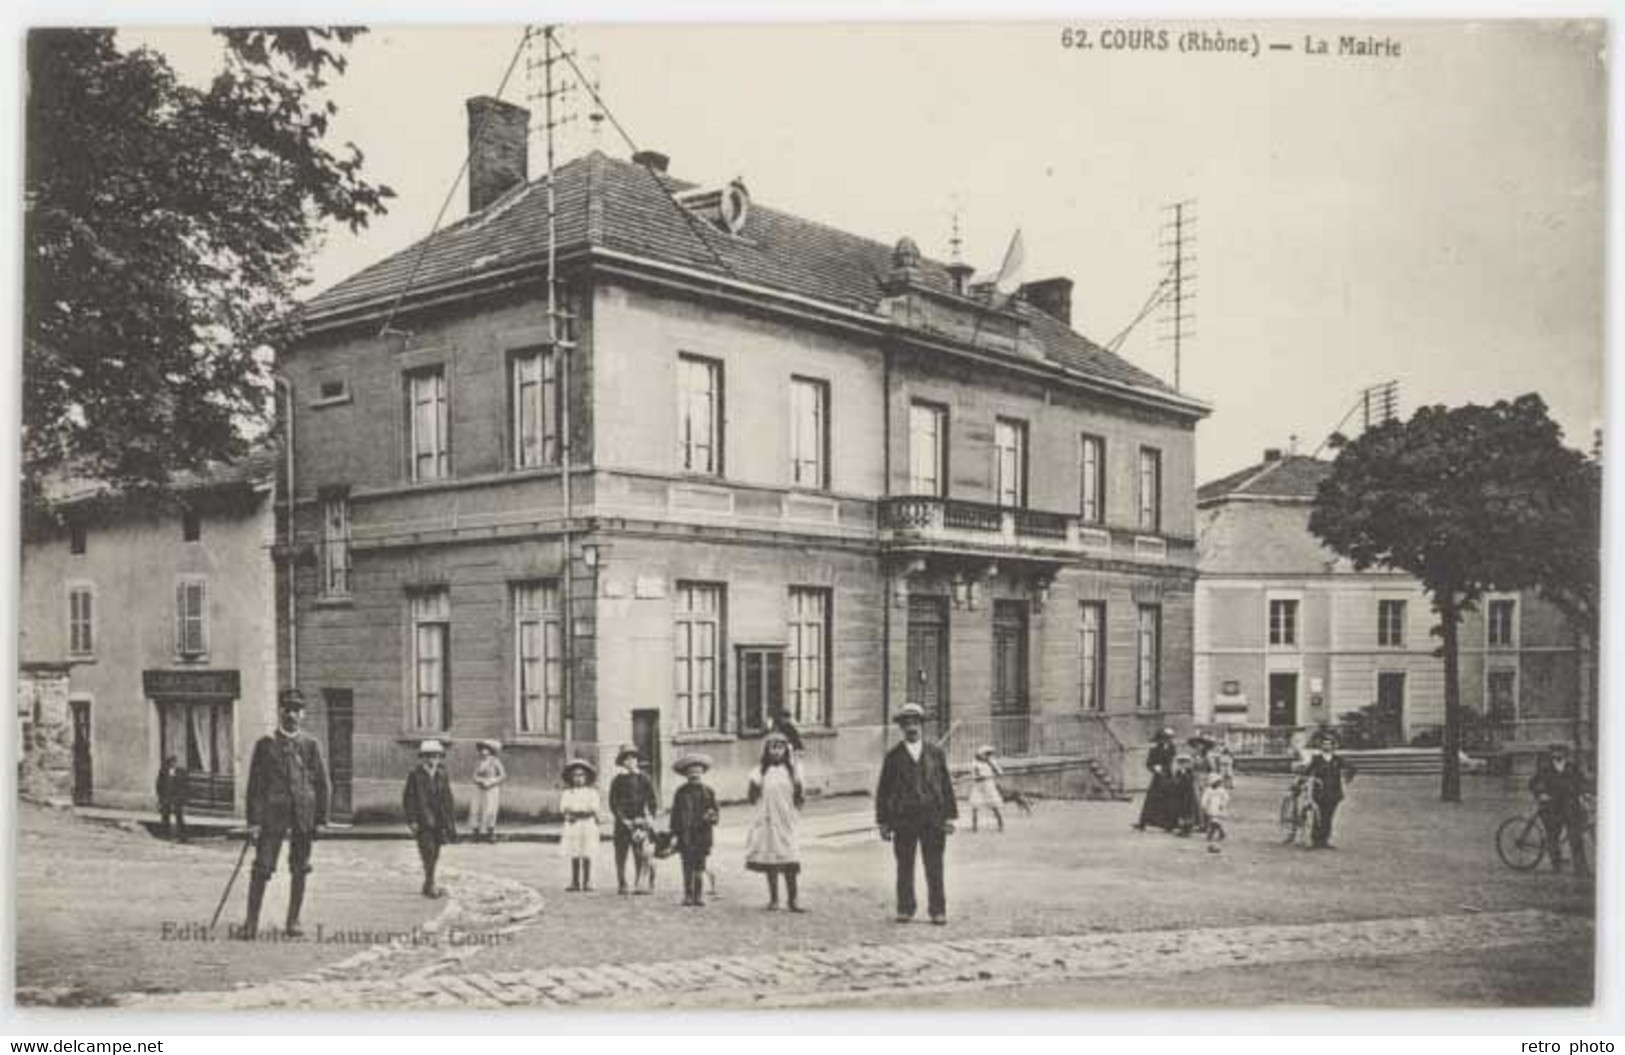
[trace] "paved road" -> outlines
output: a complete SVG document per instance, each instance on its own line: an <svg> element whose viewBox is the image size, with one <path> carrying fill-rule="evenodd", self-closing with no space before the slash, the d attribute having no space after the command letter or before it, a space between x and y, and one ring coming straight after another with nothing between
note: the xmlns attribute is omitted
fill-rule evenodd
<svg viewBox="0 0 1625 1055"><path fill-rule="evenodd" d="M1298 925L1268 925L916 943L905 945L859 945L805 952L492 973L460 969L454 958L403 974L345 979L343 970L231 991L131 997L119 1004L134 1010L222 1010L282 1008L375 1009L438 1007L624 1007L654 1008L815 1005L892 992L902 996L1114 978L1152 977L1228 968L1491 950L1513 947L1590 945L1591 920L1536 910Z"/></svg>

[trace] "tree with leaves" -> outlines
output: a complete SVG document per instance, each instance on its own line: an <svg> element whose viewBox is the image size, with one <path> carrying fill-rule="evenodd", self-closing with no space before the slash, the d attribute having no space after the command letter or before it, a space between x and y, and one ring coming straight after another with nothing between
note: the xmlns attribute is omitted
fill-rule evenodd
<svg viewBox="0 0 1625 1055"><path fill-rule="evenodd" d="M1559 571L1579 580L1585 554L1575 554L1572 482L1583 475L1586 457L1562 444L1562 433L1539 396L1533 394L1487 406L1421 407L1409 421L1391 420L1342 445L1330 472L1320 486L1310 520L1310 531L1361 571L1375 565L1405 572L1417 578L1432 601L1445 669L1445 720L1441 747L1444 770L1441 793L1444 801L1460 801L1461 705L1458 632L1462 618L1486 592L1547 587Z"/></svg>
<svg viewBox="0 0 1625 1055"><path fill-rule="evenodd" d="M363 227L393 193L362 178L362 154L351 143L336 151L325 142L335 105L323 97L328 78L346 67L345 50L361 29L219 29L224 65L205 89L183 84L163 56L147 48L123 48L112 29L39 29L27 41L23 446L25 505L39 500L41 482L56 474L95 478L123 491L162 489L176 472L238 457L269 413L273 348L291 316L309 257L326 223Z"/></svg>

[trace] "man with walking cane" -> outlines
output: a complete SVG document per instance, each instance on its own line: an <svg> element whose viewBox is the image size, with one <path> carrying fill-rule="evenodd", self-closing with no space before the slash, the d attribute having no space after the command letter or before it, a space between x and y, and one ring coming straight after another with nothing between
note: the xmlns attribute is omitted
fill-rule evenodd
<svg viewBox="0 0 1625 1055"><path fill-rule="evenodd" d="M294 688L280 693L278 729L258 740L253 751L247 790L247 836L255 844L246 919L237 937L250 941L257 935L258 921L266 885L274 871L285 839L289 845L290 894L284 934L288 937L302 936L299 920L310 863L312 843L319 828L327 823L329 796L328 776L318 742L300 729L305 707L302 695Z"/></svg>

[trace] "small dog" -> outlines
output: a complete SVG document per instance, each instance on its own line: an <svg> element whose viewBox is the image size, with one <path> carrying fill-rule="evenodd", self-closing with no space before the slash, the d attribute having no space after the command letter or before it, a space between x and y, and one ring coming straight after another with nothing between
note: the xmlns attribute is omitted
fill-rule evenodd
<svg viewBox="0 0 1625 1055"><path fill-rule="evenodd" d="M1000 787L999 792L1001 798L1006 802L1014 805L1026 815L1030 815L1034 812L1031 799L1021 791L1012 788Z"/></svg>
<svg viewBox="0 0 1625 1055"><path fill-rule="evenodd" d="M669 833L657 833L649 822L641 821L634 825L631 834L631 844L635 870L633 886L634 893L652 893L655 887L656 872L655 865L656 858L670 855L670 840ZM662 854L660 846L662 834L666 836L666 850Z"/></svg>

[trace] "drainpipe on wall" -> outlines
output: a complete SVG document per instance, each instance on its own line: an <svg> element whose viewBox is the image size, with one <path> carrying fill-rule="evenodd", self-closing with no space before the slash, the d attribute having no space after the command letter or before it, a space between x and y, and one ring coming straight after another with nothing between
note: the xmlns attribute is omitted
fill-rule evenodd
<svg viewBox="0 0 1625 1055"><path fill-rule="evenodd" d="M882 721L883 741L890 724L891 665L890 661L893 594L892 571L886 555L883 551L879 556L881 573L883 621L882 626ZM882 405L883 427L883 465L882 500L891 493L891 377L892 355L890 343L882 345L883 361L883 401ZM879 517L881 512L877 508L877 536L880 528Z"/></svg>
<svg viewBox="0 0 1625 1055"><path fill-rule="evenodd" d="M285 478L285 533L287 577L286 612L288 640L288 689L298 686L296 565L293 555L294 530L295 464L295 413L294 390L291 381L280 375L273 375L274 384L284 392L286 411L286 434L284 438Z"/></svg>

